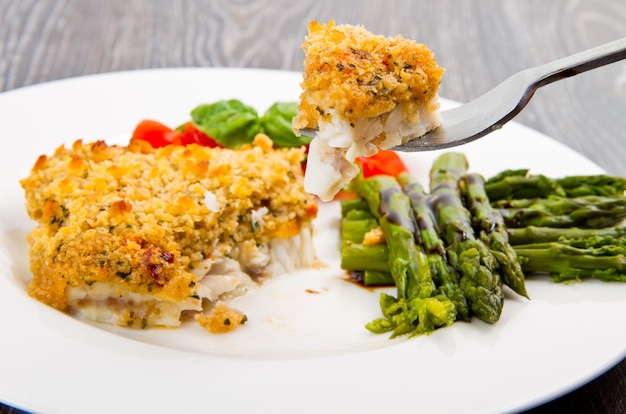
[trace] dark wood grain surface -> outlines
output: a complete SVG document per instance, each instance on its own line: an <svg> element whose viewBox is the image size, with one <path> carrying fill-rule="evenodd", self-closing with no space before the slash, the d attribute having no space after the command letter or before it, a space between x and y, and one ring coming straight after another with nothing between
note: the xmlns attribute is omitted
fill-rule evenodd
<svg viewBox="0 0 626 414"><path fill-rule="evenodd" d="M622 0L552 0L503 1L499 0L431 0L347 1L319 0L218 0L214 1L120 0L99 1L77 0L0 0L0 92L54 80L98 73L137 69L175 67L244 67L301 70L303 55L300 46L310 19L325 21L333 19L340 23L361 24L373 32L386 35L400 34L427 44L435 53L439 62L446 69L440 95L454 100L467 101L479 95L517 71L626 36L626 3ZM626 60L541 88L517 120L566 144L594 161L610 173L626 176ZM626 362L622 362L594 381L558 399L533 409L530 413L626 413ZM21 412L6 405L0 405L1 414Z"/></svg>

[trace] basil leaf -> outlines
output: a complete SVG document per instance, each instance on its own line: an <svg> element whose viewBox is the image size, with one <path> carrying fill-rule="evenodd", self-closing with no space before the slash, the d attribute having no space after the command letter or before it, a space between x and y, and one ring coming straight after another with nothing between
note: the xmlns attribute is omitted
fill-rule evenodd
<svg viewBox="0 0 626 414"><path fill-rule="evenodd" d="M208 135L221 145L230 148L235 148L242 145L251 143L257 133L262 132L258 115L255 109L242 103L241 101L234 99L232 100L224 100L213 103L200 105L191 112L192 121L196 128Z"/></svg>
<svg viewBox="0 0 626 414"><path fill-rule="evenodd" d="M269 136L278 147L289 147L300 146L308 144L312 138L304 136L297 137L292 130L292 120L298 112L298 103L294 102L276 102L267 110L261 118L260 122L263 132Z"/></svg>

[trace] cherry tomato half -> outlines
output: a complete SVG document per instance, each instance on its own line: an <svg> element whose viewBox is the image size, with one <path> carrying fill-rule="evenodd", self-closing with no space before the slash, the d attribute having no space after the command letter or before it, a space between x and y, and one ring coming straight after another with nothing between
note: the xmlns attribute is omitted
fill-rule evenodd
<svg viewBox="0 0 626 414"><path fill-rule="evenodd" d="M198 129L190 122L183 125L181 129L173 129L157 121L151 120L142 120L136 127L133 133L132 138L146 141L150 143L152 147L157 148L169 145L188 145L193 143L209 147L215 147L220 146L213 139Z"/></svg>
<svg viewBox="0 0 626 414"><path fill-rule="evenodd" d="M191 144L193 143L212 148L220 146L216 141L195 127L192 122L188 122L182 126L182 130L180 138L180 144L185 145Z"/></svg>
<svg viewBox="0 0 626 414"><path fill-rule="evenodd" d="M172 144L177 138L180 133L159 122L152 120L142 120L136 127L132 135L132 139L144 140L150 143L152 147L157 148Z"/></svg>
<svg viewBox="0 0 626 414"><path fill-rule="evenodd" d="M400 173L408 171L404 163L396 152L389 150L379 150L377 153L369 157L358 157L356 161L362 168L364 178L366 178L377 175L387 175L397 177Z"/></svg>

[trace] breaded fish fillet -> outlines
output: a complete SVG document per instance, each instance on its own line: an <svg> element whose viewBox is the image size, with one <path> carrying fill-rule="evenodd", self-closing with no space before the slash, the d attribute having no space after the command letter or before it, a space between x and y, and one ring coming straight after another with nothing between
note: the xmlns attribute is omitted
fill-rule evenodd
<svg viewBox="0 0 626 414"><path fill-rule="evenodd" d="M411 138L422 135L440 124L438 92L443 70L437 63L432 52L425 46L399 36L391 38L371 34L361 26L337 25L332 21L325 25L312 21L303 45L305 56L299 111L292 124L294 132L307 128L318 129L317 137L310 144L304 188L324 200L329 200L359 172L353 162L356 157L373 155L380 148L389 148L405 142Z"/></svg>
<svg viewBox="0 0 626 414"><path fill-rule="evenodd" d="M203 304L216 303L226 295L238 295L254 287L257 280L288 269L313 265L314 256L311 240L311 223L317 212L315 201L304 191L301 164L304 154L302 149L274 150L268 136L259 135L252 145L236 150L191 146L167 146L155 150L145 141L131 141L128 147L109 145L101 141L86 144L78 140L69 148L61 147L52 155L39 157L29 176L20 182L25 190L27 213L39 223L28 237L33 278L28 287L31 296L55 308L87 319L126 326L141 327L179 325L182 311L203 311ZM201 324L206 327L208 318L202 317ZM284 258L284 250L294 254ZM302 249L292 248L292 241Z"/></svg>

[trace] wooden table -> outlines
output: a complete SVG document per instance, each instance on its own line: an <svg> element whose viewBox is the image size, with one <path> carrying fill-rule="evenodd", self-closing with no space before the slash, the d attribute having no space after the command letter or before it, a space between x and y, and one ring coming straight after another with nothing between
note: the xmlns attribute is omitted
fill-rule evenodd
<svg viewBox="0 0 626 414"><path fill-rule="evenodd" d="M555 59L626 35L626 3L622 1L580 0L471 1L445 0L436 1L392 0L387 1L275 0L157 1L137 0L84 1L78 0L0 0L0 92L63 78L122 70L173 67L245 67L302 70L303 51L299 47L311 19L363 25L374 33L388 35L400 34L427 44L436 54L439 62L447 70L440 91L442 96L459 101L470 100L519 70ZM624 61L542 88L517 120L562 142L583 154L611 173L626 175L626 96L626 65ZM594 381L571 393L530 411L534 413L567 413L571 412L626 413L626 362L622 362ZM0 405L1 414L20 412L10 407Z"/></svg>

